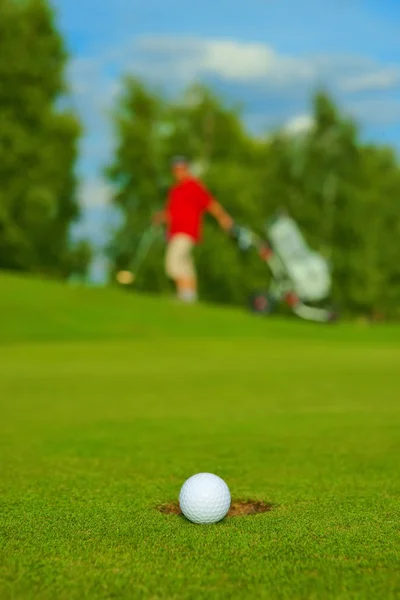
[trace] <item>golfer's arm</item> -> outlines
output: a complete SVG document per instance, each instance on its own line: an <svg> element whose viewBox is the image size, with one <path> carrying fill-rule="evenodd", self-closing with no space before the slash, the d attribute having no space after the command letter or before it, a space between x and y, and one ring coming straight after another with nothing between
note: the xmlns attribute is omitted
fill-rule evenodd
<svg viewBox="0 0 400 600"><path fill-rule="evenodd" d="M213 200L209 206L208 211L217 221L224 229L228 229L229 227L233 225L233 221L229 214L225 210L217 200Z"/></svg>

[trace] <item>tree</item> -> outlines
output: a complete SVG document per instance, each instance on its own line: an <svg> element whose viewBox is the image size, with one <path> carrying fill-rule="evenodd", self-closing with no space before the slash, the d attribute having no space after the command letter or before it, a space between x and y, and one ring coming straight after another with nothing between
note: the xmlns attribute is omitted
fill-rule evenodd
<svg viewBox="0 0 400 600"><path fill-rule="evenodd" d="M80 216L76 196L76 179L74 167L77 156L77 145L81 130L79 122L73 113L60 107L65 95L64 73L67 57L63 42L55 26L53 13L45 0L0 0L0 256L0 267L25 271L39 271L54 275L65 275L70 252L75 253L70 246L69 231L71 224Z"/></svg>
<svg viewBox="0 0 400 600"><path fill-rule="evenodd" d="M398 242L400 234L400 206L398 200L400 192L400 169L394 151L388 148L369 145L362 148L362 183L359 194L359 203L360 209L358 218L363 241L353 259L357 276L358 287L347 286L353 290L356 301L353 305L353 310L362 311L381 318L400 318L400 246Z"/></svg>
<svg viewBox="0 0 400 600"><path fill-rule="evenodd" d="M142 234L149 226L152 213L163 204L168 184L168 180L162 154L164 103L163 98L149 90L140 81L128 76L124 83L124 91L118 103L114 116L114 123L118 141L115 158L105 171L116 192L112 202L121 212L123 216L122 226L118 229L110 247L109 252L114 262L113 269L118 270L126 268L139 244ZM167 283L160 273L160 268L152 268L151 261L144 273L144 288L152 291L165 289ZM158 254L158 261L162 258Z"/></svg>

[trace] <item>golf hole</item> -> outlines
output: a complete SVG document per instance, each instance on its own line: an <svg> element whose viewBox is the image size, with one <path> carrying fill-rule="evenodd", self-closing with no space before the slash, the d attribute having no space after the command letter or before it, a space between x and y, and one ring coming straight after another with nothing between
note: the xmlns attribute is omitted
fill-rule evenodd
<svg viewBox="0 0 400 600"><path fill-rule="evenodd" d="M242 516L246 516L268 512L273 509L273 504L260 501L253 501L250 500L246 501L233 501L226 517L227 518ZM159 512L163 514L168 514L181 515L182 512L177 502L171 502L173 503L164 504L158 507Z"/></svg>

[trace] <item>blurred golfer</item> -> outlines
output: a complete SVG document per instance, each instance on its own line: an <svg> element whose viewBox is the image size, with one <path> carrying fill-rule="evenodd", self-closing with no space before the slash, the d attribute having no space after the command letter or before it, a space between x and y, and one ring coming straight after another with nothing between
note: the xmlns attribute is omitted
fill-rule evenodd
<svg viewBox="0 0 400 600"><path fill-rule="evenodd" d="M202 184L192 174L187 160L183 157L175 157L172 163L172 171L176 184L170 189L165 209L154 216L153 220L154 224L165 224L167 228L167 247L165 265L167 275L175 282L178 298L185 303L194 303L197 299L197 276L192 254L194 246L201 242L203 214L209 213L215 218L223 230L228 231L233 227L233 220Z"/></svg>

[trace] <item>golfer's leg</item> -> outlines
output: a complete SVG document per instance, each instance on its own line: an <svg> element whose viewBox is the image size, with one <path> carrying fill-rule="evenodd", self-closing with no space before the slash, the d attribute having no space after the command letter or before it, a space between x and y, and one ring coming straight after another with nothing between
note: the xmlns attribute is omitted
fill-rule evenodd
<svg viewBox="0 0 400 600"><path fill-rule="evenodd" d="M177 282L178 292L180 299L186 302L195 302L197 299L197 277L192 253L194 244L193 240L188 236L182 236L180 243L180 250L181 250L179 258L180 262L180 275Z"/></svg>
<svg viewBox="0 0 400 600"><path fill-rule="evenodd" d="M166 271L169 277L174 280L177 290L177 294L180 299L185 302L194 302L197 298L197 279L192 254L193 242L189 236L183 235L176 235L169 243L166 256Z"/></svg>

